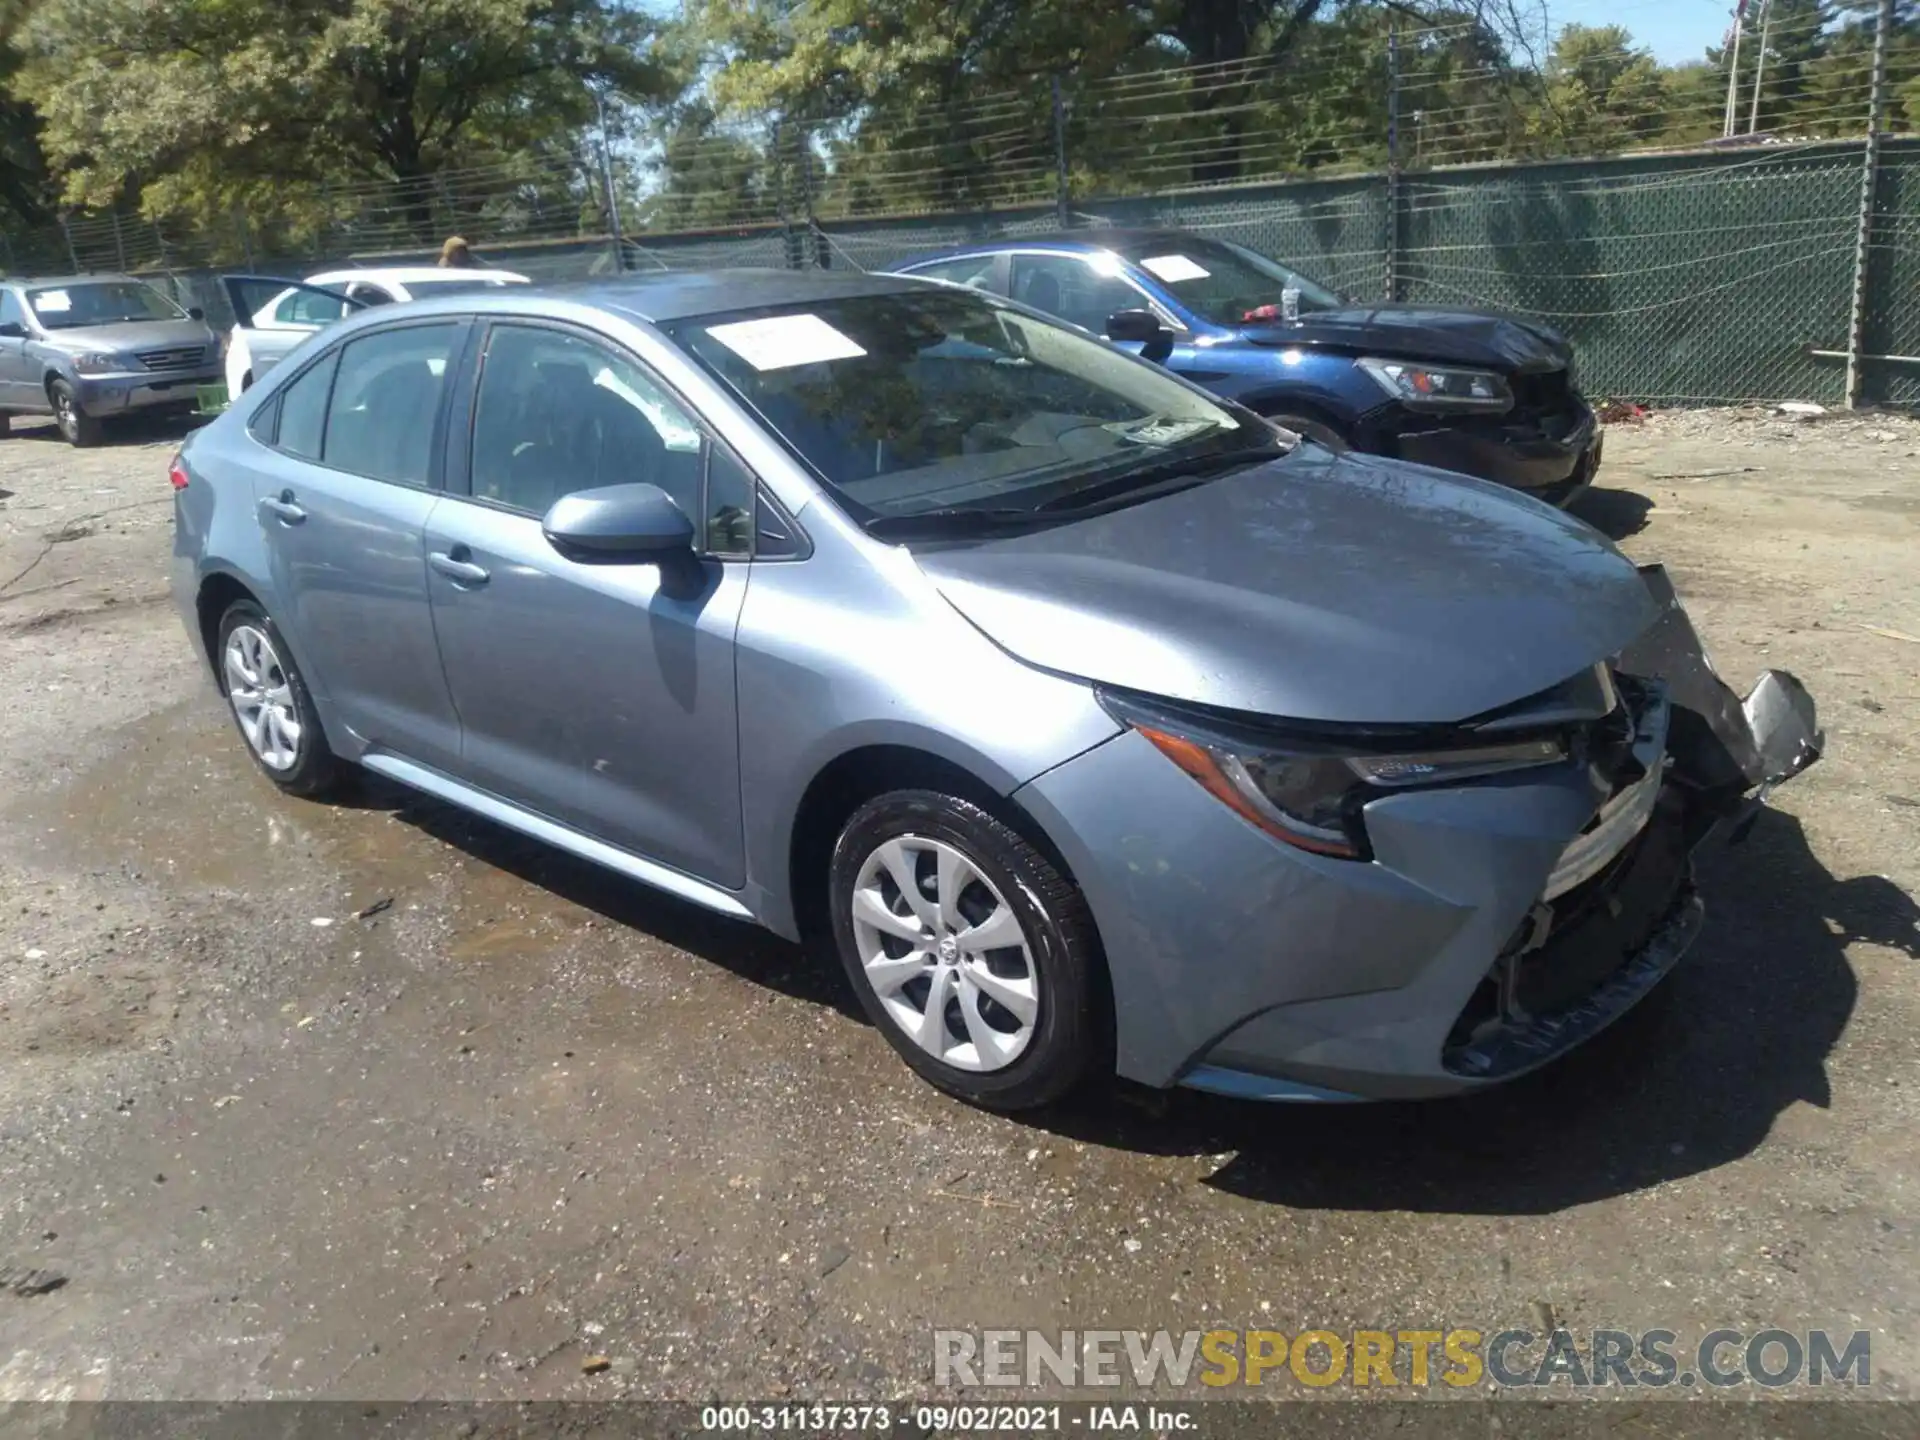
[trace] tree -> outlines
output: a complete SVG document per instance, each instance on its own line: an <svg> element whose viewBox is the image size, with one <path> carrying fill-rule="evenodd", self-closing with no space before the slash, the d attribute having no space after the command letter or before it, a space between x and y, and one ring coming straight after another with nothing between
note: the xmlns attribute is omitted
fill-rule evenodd
<svg viewBox="0 0 1920 1440"><path fill-rule="evenodd" d="M13 44L32 9L31 0L0 0L0 208L22 222L32 224L44 219L49 186L46 162L40 146L38 120L31 106L11 95L11 86L21 60Z"/></svg>
<svg viewBox="0 0 1920 1440"><path fill-rule="evenodd" d="M148 208L211 220L237 204L279 206L281 222L294 229L325 220L329 190L344 184L390 183L398 218L416 242L431 242L439 226L434 179L446 172L565 144L594 114L590 82L642 97L659 89L664 77L645 52L650 20L610 0L115 0L45 0L25 30L28 60L16 87L40 111L48 153L62 169L69 202L100 205L141 191Z"/></svg>
<svg viewBox="0 0 1920 1440"><path fill-rule="evenodd" d="M1635 49L1624 27L1567 25L1556 39L1547 73L1544 105L1536 121L1564 153L1611 153L1653 140L1663 122L1665 97L1659 67L1648 52Z"/></svg>

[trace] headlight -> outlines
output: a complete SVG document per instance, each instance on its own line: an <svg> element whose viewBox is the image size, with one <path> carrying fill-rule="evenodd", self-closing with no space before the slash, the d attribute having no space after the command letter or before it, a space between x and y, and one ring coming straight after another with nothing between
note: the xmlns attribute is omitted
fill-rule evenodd
<svg viewBox="0 0 1920 1440"><path fill-rule="evenodd" d="M102 374L115 373L129 368L120 356L106 353L88 353L75 356L74 361L76 372L80 374Z"/></svg>
<svg viewBox="0 0 1920 1440"><path fill-rule="evenodd" d="M1471 369L1431 366L1408 361L1364 357L1355 363L1390 395L1415 409L1503 411L1512 406L1512 394L1506 379L1497 373Z"/></svg>
<svg viewBox="0 0 1920 1440"><path fill-rule="evenodd" d="M1217 799L1253 825L1289 845L1323 855L1359 859L1370 855L1360 813L1363 805L1387 792L1463 780L1558 763L1569 758L1567 743L1560 736L1422 749L1394 747L1358 738L1347 744L1317 736L1296 741L1220 734L1111 694L1101 693L1102 704L1117 719L1133 728Z"/></svg>

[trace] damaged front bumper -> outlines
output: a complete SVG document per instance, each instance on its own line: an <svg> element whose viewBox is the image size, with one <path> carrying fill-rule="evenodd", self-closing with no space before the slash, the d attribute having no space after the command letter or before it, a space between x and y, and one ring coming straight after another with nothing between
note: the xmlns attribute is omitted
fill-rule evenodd
<svg viewBox="0 0 1920 1440"><path fill-rule="evenodd" d="M1657 621L1611 663L1630 724L1615 731L1604 777L1593 765L1399 793L1366 805L1371 863L1310 856L1264 838L1128 734L1085 754L1021 791L1052 834L1121 836L1099 854L1062 846L1096 913L1114 979L1120 1072L1129 1078L1267 1100L1322 1101L1433 1097L1476 1089L1521 1075L1575 1048L1626 1012L1674 968L1701 928L1705 908L1693 885L1692 857L1710 834L1739 827L1772 788L1818 759L1821 743L1811 699L1792 676L1769 671L1744 702L1717 675L1662 569L1648 566L1642 577L1661 608Z"/></svg>

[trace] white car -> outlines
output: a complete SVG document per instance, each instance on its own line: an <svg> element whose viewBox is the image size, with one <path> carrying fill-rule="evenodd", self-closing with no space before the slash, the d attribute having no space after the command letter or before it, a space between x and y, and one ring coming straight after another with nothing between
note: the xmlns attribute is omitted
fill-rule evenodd
<svg viewBox="0 0 1920 1440"><path fill-rule="evenodd" d="M343 269L319 273L299 283L265 280L260 277L229 277L229 295L239 301L234 313L247 317L230 331L225 366L228 395L237 397L303 338L343 317L350 309L397 303L466 290L530 283L527 276L501 269L413 267ZM244 287L236 291L234 280L245 281ZM261 293L271 293L261 304Z"/></svg>

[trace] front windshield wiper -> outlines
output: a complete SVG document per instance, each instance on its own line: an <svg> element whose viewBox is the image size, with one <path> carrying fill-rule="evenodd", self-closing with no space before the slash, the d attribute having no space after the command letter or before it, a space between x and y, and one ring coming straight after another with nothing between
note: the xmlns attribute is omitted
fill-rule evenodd
<svg viewBox="0 0 1920 1440"><path fill-rule="evenodd" d="M1173 479L1199 483L1200 479L1223 470L1279 459L1291 450L1272 445L1236 448L1188 456L1169 456L1134 466L1035 506L1037 513L1058 514L1082 510L1156 486Z"/></svg>

